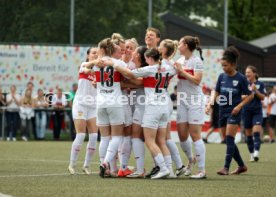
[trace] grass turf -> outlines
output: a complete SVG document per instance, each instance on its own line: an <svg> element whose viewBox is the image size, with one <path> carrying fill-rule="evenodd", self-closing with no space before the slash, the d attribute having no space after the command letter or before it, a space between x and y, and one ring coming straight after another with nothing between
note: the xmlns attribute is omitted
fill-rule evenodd
<svg viewBox="0 0 276 197"><path fill-rule="evenodd" d="M97 153L93 158L91 167L94 174L90 176L82 174L71 176L67 171L71 142L0 142L0 193L15 196L25 196L29 197L36 196L136 196L208 196L212 197L219 196L276 196L276 144L263 144L261 148L261 157L259 162L255 163L248 163L249 155L245 144L239 144L238 146L249 170L246 174L226 176L217 176L215 172L223 166L226 146L218 144L207 144L207 148L206 169L208 178L205 180L191 180L187 177L182 177L172 180L157 180L110 178L102 179L97 175L99 159ZM80 174L85 153L86 144L84 144L79 159L77 169ZM152 161L148 151L146 154L146 169L150 170L152 166ZM231 167L231 171L237 166L233 159ZM134 166L134 159L131 155L130 165ZM182 158L186 164L187 159L181 151ZM196 165L193 170L196 171Z"/></svg>

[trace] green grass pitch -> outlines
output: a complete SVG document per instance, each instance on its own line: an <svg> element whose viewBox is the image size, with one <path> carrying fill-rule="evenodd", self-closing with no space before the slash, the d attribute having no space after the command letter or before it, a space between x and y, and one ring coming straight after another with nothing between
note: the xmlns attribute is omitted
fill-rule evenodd
<svg viewBox="0 0 276 197"><path fill-rule="evenodd" d="M182 177L172 180L153 180L141 179L111 178L102 179L98 176L99 162L98 151L92 161L91 168L94 173L89 176L81 173L82 163L84 159L86 144L83 144L78 164L77 169L80 174L70 176L67 170L71 146L71 142L6 142L0 141L0 195L35 197L40 196L74 196L78 197L85 196L157 196L176 196L174 197L187 196L195 197L199 196L206 197L245 196L276 196L276 144L263 144L261 148L260 161L256 163L249 163L249 154L245 144L239 144L238 146L249 170L246 174L239 175L219 176L215 172L223 166L226 146L219 144L206 144L207 153L206 166L208 179L204 180L191 180L187 177ZM152 160L148 152L146 154L146 169L150 170L152 166ZM135 166L133 156L132 155L128 165ZM233 159L231 167L232 171L237 165ZM181 151L182 158L186 164L187 160ZM196 164L193 169L196 171Z"/></svg>

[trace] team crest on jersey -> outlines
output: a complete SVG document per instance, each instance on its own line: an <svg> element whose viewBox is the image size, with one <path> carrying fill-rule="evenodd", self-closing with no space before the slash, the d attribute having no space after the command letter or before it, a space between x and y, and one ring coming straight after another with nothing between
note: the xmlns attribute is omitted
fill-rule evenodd
<svg viewBox="0 0 276 197"><path fill-rule="evenodd" d="M83 117L84 113L82 111L78 111L77 117L78 116L79 118Z"/></svg>
<svg viewBox="0 0 276 197"><path fill-rule="evenodd" d="M252 86L251 88L250 84L248 84L248 90L251 91L252 91Z"/></svg>
<svg viewBox="0 0 276 197"><path fill-rule="evenodd" d="M260 88L260 84L256 84L255 86L258 90Z"/></svg>
<svg viewBox="0 0 276 197"><path fill-rule="evenodd" d="M233 86L237 86L238 85L238 81L237 80L233 80L232 82Z"/></svg>

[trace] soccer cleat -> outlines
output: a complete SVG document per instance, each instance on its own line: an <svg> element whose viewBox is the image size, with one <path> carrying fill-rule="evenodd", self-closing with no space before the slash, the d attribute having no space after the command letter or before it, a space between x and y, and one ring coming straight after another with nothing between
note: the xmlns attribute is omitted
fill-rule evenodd
<svg viewBox="0 0 276 197"><path fill-rule="evenodd" d="M118 176L118 172L116 171L114 172L110 172L108 169L105 174L105 178L117 178Z"/></svg>
<svg viewBox="0 0 276 197"><path fill-rule="evenodd" d="M126 176L128 178L144 178L145 177L145 173L143 172L144 173L140 173L136 171L137 172L133 172L133 173Z"/></svg>
<svg viewBox="0 0 276 197"><path fill-rule="evenodd" d="M189 165L186 167L185 167L184 171L185 169L184 175L186 176L190 176L192 173L192 167L193 166Z"/></svg>
<svg viewBox="0 0 276 197"><path fill-rule="evenodd" d="M9 137L7 137L7 141L11 141L11 138Z"/></svg>
<svg viewBox="0 0 276 197"><path fill-rule="evenodd" d="M132 174L133 172L129 169L128 168L125 170L119 169L118 173L118 177L126 177L128 175Z"/></svg>
<svg viewBox="0 0 276 197"><path fill-rule="evenodd" d="M250 156L250 160L248 161L252 162L255 162L254 156L251 154Z"/></svg>
<svg viewBox="0 0 276 197"><path fill-rule="evenodd" d="M88 166L84 166L82 169L83 172L88 175L91 175L92 173Z"/></svg>
<svg viewBox="0 0 276 197"><path fill-rule="evenodd" d="M259 158L259 153L260 152L256 151L255 150L254 155L253 157L254 161L258 162Z"/></svg>
<svg viewBox="0 0 276 197"><path fill-rule="evenodd" d="M245 166L239 166L236 170L232 171L231 174L236 175L243 173L247 171L247 167Z"/></svg>
<svg viewBox="0 0 276 197"><path fill-rule="evenodd" d="M217 171L217 174L220 175L229 175L229 170L225 168L220 169L222 170Z"/></svg>
<svg viewBox="0 0 276 197"><path fill-rule="evenodd" d="M71 175L75 175L76 171L75 172L75 167L74 167L70 165L68 166L68 170Z"/></svg>
<svg viewBox="0 0 276 197"><path fill-rule="evenodd" d="M170 172L166 167L165 170L161 170L163 171L159 170L159 172L156 174L151 176L151 179L158 179L168 177L170 174Z"/></svg>
<svg viewBox="0 0 276 197"><path fill-rule="evenodd" d="M170 173L166 178L170 179L174 179L178 177L172 172L170 172Z"/></svg>
<svg viewBox="0 0 276 197"><path fill-rule="evenodd" d="M189 177L192 179L206 179L207 177L205 172L199 172L196 174Z"/></svg>
<svg viewBox="0 0 276 197"><path fill-rule="evenodd" d="M178 177L184 174L185 172L185 167L183 164L182 167L178 169L177 168L175 173L177 177Z"/></svg>
<svg viewBox="0 0 276 197"><path fill-rule="evenodd" d="M108 169L108 168L107 164L104 163L100 165L100 174L99 172L100 177L105 178L106 172Z"/></svg>
<svg viewBox="0 0 276 197"><path fill-rule="evenodd" d="M160 171L160 167L159 166L155 166L151 171L151 172L146 175L145 178L151 178L152 176L156 174Z"/></svg>
<svg viewBox="0 0 276 197"><path fill-rule="evenodd" d="M14 138L13 136L12 141L17 141L15 137Z"/></svg>

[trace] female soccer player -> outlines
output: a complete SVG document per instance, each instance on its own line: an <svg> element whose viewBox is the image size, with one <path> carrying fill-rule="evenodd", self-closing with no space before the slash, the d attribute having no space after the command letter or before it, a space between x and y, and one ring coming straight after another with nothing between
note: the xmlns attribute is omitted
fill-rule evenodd
<svg viewBox="0 0 276 197"><path fill-rule="evenodd" d="M97 86L97 125L99 126L102 138L100 139L107 138L101 143L100 150L100 157L101 161L100 170L100 176L104 178L108 169L109 169L110 163L114 159L117 154L119 146L122 142L124 125L124 114L122 102L122 95L120 81L121 83L121 77L120 73L115 70L112 66L100 67L97 66L93 68L95 72L96 76ZM115 51L115 45L110 38L106 38L99 43L100 54L102 54L101 60L110 62L107 64L115 64L119 66L117 67L122 67L126 68L127 66L123 61L110 58ZM109 141L110 135L111 137L110 143Z"/></svg>
<svg viewBox="0 0 276 197"><path fill-rule="evenodd" d="M153 48L149 49L145 52L145 56L146 62L150 65L148 66L130 71L121 67L120 67L115 64L114 68L128 78L144 77L144 85L146 97L145 110L142 123L142 127L144 128L144 132L145 142L153 157L157 165L160 169L157 173L151 176L151 179L156 179L168 176L172 168L171 165L171 156L166 144L165 137L166 139L166 130L169 119L168 114L168 107L164 107L168 105L169 99L166 88L168 87L169 81L172 76L176 73L174 67L167 65L160 65L159 63L160 55L157 49Z"/></svg>
<svg viewBox="0 0 276 197"><path fill-rule="evenodd" d="M259 159L259 152L261 144L260 136L262 129L263 116L262 111L262 102L261 102L265 97L265 90L264 85L262 82L258 81L258 75L256 67L249 65L246 69L246 76L249 83L249 87L251 91L253 91L254 95L254 99L251 102L244 106L243 113L243 117L242 117L244 121L245 133L247 137L247 143L248 149L250 153L250 160L251 162L258 161ZM252 137L252 133L253 131L253 135ZM253 137L254 135L254 139L253 141Z"/></svg>
<svg viewBox="0 0 276 197"><path fill-rule="evenodd" d="M90 167L90 162L96 150L97 141L97 137L96 114L96 88L91 84L95 80L95 76L86 68L92 64L96 64L98 56L97 55L97 48L89 48L87 51L87 57L86 62L83 62L80 67L79 72L78 88L75 97L72 108L72 115L74 120L74 124L76 129L76 136L72 144L71 150L70 163L68 169L71 175L76 173L75 169L78 156L80 150L85 138L86 132L88 130L89 140L87 144L85 160L83 166L83 172L89 175L91 174Z"/></svg>
<svg viewBox="0 0 276 197"><path fill-rule="evenodd" d="M166 142L167 146L168 147L172 157L172 159L175 163L176 169L176 176L178 176L182 175L185 171L185 167L181 159L179 151L175 143L171 138L171 134L170 132L171 126L169 121L167 128ZM177 51L178 41L174 41L169 39L165 39L160 43L159 50L162 56L162 64L174 66L173 65L174 62L171 60ZM171 100L170 101L170 105L168 105L169 109L169 116L170 118L173 111L173 104ZM173 175L170 176L173 177Z"/></svg>
<svg viewBox="0 0 276 197"><path fill-rule="evenodd" d="M238 174L246 172L247 168L244 163L239 152L238 148L234 142L235 138L241 119L241 114L240 112L243 106L247 103L253 98L253 93L252 95L248 88L248 83L244 75L243 75L236 70L237 61L239 57L239 51L235 47L231 46L226 49L223 54L221 61L222 67L224 71L218 78L216 86L216 91L211 101L212 104L220 94L220 100L218 101L220 106L220 125L222 130L226 131L226 145L227 145L225 161L224 167L216 173L219 175L228 175L231 161L233 157L238 164L238 168L230 174ZM206 109L207 113L210 109L211 103L209 103ZM250 95L243 100L242 99L242 95Z"/></svg>
<svg viewBox="0 0 276 197"><path fill-rule="evenodd" d="M130 178L144 178L145 174L144 167L145 149L143 139L142 141L143 135L143 129L141 126L144 113L145 105L145 94L144 87L139 87L141 88L136 88L132 90L132 91L134 95L133 99L134 109L133 115L132 130L132 143L133 151L136 162L136 171L126 177ZM135 64L135 68L142 68L149 65L146 62L144 54L147 49L147 48L143 46L139 46L141 47L136 48L132 56L132 60L131 61Z"/></svg>
<svg viewBox="0 0 276 197"><path fill-rule="evenodd" d="M199 45L199 38L190 36L185 36L180 40L178 48L180 53L185 57L185 61L183 63L183 59L177 61L175 64L179 74L178 75L179 80L177 85L178 93L178 102L180 102L177 109L177 127L178 133L180 140L180 144L182 149L185 153L189 160L188 165L185 170L185 175L187 176L191 175L192 165L194 161L192 151L191 141L189 139L189 134L194 142L195 149L196 159L198 163L198 173L189 178L201 179L206 178L205 167L205 145L201 137L201 133L202 125L204 122L204 107L205 107L203 94L202 89L200 85L202 78L203 72L202 51ZM200 53L200 58L194 55L193 53L196 48Z"/></svg>

